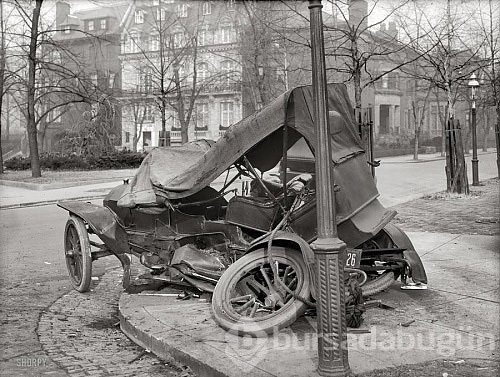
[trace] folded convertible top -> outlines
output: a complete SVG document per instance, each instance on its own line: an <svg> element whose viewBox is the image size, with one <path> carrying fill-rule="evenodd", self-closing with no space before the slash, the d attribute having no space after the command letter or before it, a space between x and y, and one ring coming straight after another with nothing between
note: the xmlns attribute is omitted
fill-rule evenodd
<svg viewBox="0 0 500 377"><path fill-rule="evenodd" d="M195 141L179 147L161 147L153 149L143 161L136 175L131 181L125 194L117 204L124 207L133 207L138 204L151 204L156 202L158 194L169 199L179 199L192 195L208 185L244 155L248 158L252 165L261 171L266 171L277 165L283 154L283 128L287 127L288 150L299 138L304 137L314 153L316 141L313 113L312 86L301 86L284 93L260 111L253 114L230 127L217 142L205 141ZM332 148L332 160L336 165L349 158L363 152L356 130L352 108L344 84L329 84L327 97L330 114L330 129Z"/></svg>

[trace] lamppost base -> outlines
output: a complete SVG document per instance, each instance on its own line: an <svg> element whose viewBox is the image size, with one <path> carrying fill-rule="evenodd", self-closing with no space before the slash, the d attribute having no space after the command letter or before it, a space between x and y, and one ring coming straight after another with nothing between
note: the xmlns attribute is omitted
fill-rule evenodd
<svg viewBox="0 0 500 377"><path fill-rule="evenodd" d="M348 362L347 333L345 313L344 262L343 252L347 245L337 237L332 238L319 238L310 245L314 252L317 278L317 303L318 349L318 372L321 376L336 377L347 377L352 375Z"/></svg>
<svg viewBox="0 0 500 377"><path fill-rule="evenodd" d="M336 368L321 369L318 367L317 371L320 376L337 377L354 377L354 375L347 365L347 367L339 366L340 367Z"/></svg>
<svg viewBox="0 0 500 377"><path fill-rule="evenodd" d="M479 186L479 179L478 166L478 162L479 162L477 158L473 158L472 161L472 169L473 181L472 185L475 186Z"/></svg>

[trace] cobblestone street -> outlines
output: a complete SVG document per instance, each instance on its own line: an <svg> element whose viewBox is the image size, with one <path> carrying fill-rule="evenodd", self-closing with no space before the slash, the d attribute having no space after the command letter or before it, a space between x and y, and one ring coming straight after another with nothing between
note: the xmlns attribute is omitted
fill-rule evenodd
<svg viewBox="0 0 500 377"><path fill-rule="evenodd" d="M443 232L459 234L500 235L499 183L499 179L491 179L482 182L480 186L473 186L469 184L471 194L468 196L464 195L441 193L428 195L422 198L410 201L393 207L398 213L394 221L396 224L400 224L405 231L416 231Z"/></svg>
<svg viewBox="0 0 500 377"><path fill-rule="evenodd" d="M158 359L130 341L120 330L117 312L118 299L123 290L121 283L121 268L116 268L108 271L90 293L82 294L73 290L61 297L46 311L42 313L37 331L42 347L49 357L72 376L187 376L193 375L186 368L172 360L165 362Z"/></svg>

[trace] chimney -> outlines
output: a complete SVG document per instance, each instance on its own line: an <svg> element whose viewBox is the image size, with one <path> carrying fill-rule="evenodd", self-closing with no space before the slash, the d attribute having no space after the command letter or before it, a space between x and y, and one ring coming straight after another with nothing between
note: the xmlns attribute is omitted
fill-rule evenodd
<svg viewBox="0 0 500 377"><path fill-rule="evenodd" d="M66 2L62 1L58 1L56 4L56 27L59 28L62 23L66 20L67 16L69 16L70 12L70 4Z"/></svg>
<svg viewBox="0 0 500 377"><path fill-rule="evenodd" d="M349 13L349 25L353 26L354 28L358 28L359 31L363 31L367 27L368 23L367 17L368 11L368 5L366 0L350 0L348 9Z"/></svg>

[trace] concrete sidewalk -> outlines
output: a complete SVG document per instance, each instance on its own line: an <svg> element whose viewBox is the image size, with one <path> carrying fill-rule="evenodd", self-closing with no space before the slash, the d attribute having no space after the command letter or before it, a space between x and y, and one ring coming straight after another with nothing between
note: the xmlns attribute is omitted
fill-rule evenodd
<svg viewBox="0 0 500 377"><path fill-rule="evenodd" d="M348 331L349 361L352 371L357 374L394 366L425 362L438 359L457 360L477 359L498 360L499 338L499 245L497 237L438 233L413 232L408 234L425 263L429 281L429 289L425 291L402 291L396 282L391 289L376 296L395 310L369 309L365 314L364 333ZM161 357L169 355L188 365L200 376L240 376L244 374L255 376L316 376L317 362L316 317L302 317L290 328L268 338L241 338L229 334L217 326L212 318L209 301L201 299L180 301L173 297L122 294L119 306L122 330L137 343Z"/></svg>
<svg viewBox="0 0 500 377"><path fill-rule="evenodd" d="M96 183L88 185L77 186L44 190L29 189L24 187L17 187L4 185L0 185L0 209L16 208L17 207L42 205L55 203L61 200L89 200L103 197L114 187L123 182L121 181L111 181L113 182Z"/></svg>

